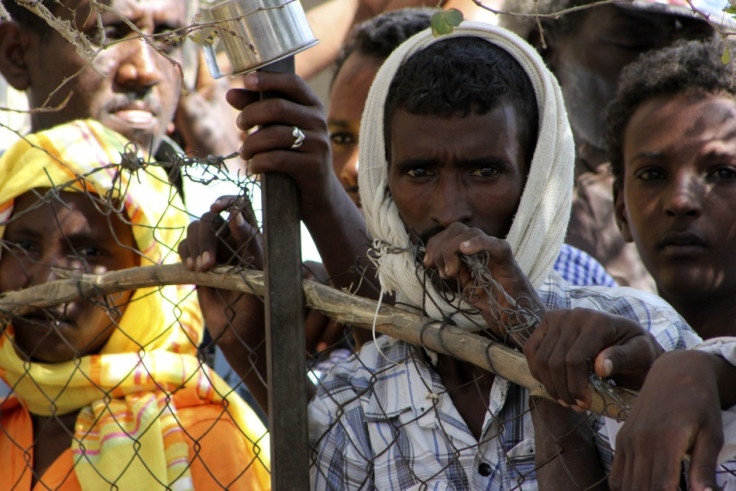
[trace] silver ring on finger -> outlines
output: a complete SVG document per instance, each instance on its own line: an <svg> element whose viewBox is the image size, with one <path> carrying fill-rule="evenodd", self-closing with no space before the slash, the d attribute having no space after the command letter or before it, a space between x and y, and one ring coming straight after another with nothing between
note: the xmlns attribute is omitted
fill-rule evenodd
<svg viewBox="0 0 736 491"><path fill-rule="evenodd" d="M303 143L305 139L305 135L301 129L296 126L292 126L292 136L295 138L290 148L293 150L299 148Z"/></svg>

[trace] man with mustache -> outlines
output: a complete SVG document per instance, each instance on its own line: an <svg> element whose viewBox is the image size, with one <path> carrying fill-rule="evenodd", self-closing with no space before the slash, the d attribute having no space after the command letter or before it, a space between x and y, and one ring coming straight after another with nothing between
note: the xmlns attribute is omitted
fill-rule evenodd
<svg viewBox="0 0 736 491"><path fill-rule="evenodd" d="M182 62L182 46L180 41L166 36L187 25L187 2L171 0L152 0L143 2L131 0L113 0L99 7L86 0L65 0L62 4L45 2L52 13L60 19L72 21L71 25L89 38L93 48L102 48L90 63L76 52L77 48L35 14L11 0L3 3L14 20L0 24L0 72L15 89L26 91L31 109L31 129L35 132L78 118L94 118L147 150L157 148L173 121L181 89L181 78L174 62Z"/></svg>
<svg viewBox="0 0 736 491"><path fill-rule="evenodd" d="M585 387L591 371L635 388L652 362L664 349L683 348L698 340L672 308L654 296L628 289L572 287L551 270L564 238L572 193L573 143L558 85L534 49L500 27L467 23L448 36L433 37L427 30L401 45L382 66L369 93L360 133L360 191L383 292L396 292L397 305L434 319L437 330L448 324L502 340L524 351L532 373L561 404L529 400L529 391L471 365L385 336L365 345L356 356L336 365L322 382L309 408L311 442L314 446L313 483L314 488L400 488L441 485L455 489L536 489L538 483L565 489L600 484L609 460L604 439L594 438L583 412L592 399ZM253 172L277 171L289 173L299 186L303 216L331 272L365 249L360 215L347 214L349 199L331 170L324 114L300 79L285 74L249 74L244 80L246 90L229 92L229 102L242 111L237 121L241 128L262 127L246 137L241 153ZM231 362L249 384L263 376L263 352L257 352L261 373L254 373L242 345L258 346L263 338L263 305L258 298L202 288L198 290L208 327L214 330ZM257 266L261 265L260 244L246 218L235 209L227 220L218 216L225 200L192 226L178 251L189 269L208 270L219 261L231 260L234 246ZM294 124L307 135L301 146L292 148ZM260 91L278 92L283 99L256 100ZM225 319L223 303L231 308Z"/></svg>

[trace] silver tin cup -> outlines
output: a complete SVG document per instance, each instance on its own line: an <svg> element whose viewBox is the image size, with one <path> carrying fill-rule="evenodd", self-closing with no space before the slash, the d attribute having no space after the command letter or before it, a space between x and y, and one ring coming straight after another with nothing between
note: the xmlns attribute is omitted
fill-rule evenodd
<svg viewBox="0 0 736 491"><path fill-rule="evenodd" d="M317 44L306 18L303 8L298 0L221 0L201 8L202 23L209 24L214 28L215 38L214 43L205 43L203 47L208 68L213 77L220 78L226 75L239 75L252 71L289 56ZM232 68L226 73L222 72L217 62L216 52L223 48Z"/></svg>

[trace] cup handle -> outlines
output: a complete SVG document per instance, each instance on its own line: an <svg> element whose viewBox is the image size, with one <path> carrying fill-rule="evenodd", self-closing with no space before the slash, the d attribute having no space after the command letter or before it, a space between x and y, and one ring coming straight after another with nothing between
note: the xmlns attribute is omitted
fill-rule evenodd
<svg viewBox="0 0 736 491"><path fill-rule="evenodd" d="M204 50L205 60L209 71L213 78L217 79L221 78L226 75L222 73L218 64L214 48L214 43L206 43L202 45Z"/></svg>

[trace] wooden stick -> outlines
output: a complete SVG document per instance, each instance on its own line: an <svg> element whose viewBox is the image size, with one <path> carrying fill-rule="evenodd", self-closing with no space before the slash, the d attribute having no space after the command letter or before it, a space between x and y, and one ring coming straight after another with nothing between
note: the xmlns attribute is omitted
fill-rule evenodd
<svg viewBox="0 0 736 491"><path fill-rule="evenodd" d="M552 399L539 382L531 376L525 358L521 353L488 338L467 332L453 326L439 326L435 321L408 311L383 304L376 315L377 302L352 295L313 281L303 280L303 287L306 306L320 311L340 323L370 329L373 325L375 316L376 331L419 346L466 361L529 389L532 395ZM265 291L263 272L224 266L206 272L189 271L182 264L141 267L108 272L101 275L80 275L31 287L21 291L0 294L0 313L6 316L18 316L36 308L49 307L81 299L146 287L176 284L193 284L254 294L262 297ZM633 391L604 384L590 384L594 400L590 411L619 420L625 420L636 395Z"/></svg>
<svg viewBox="0 0 736 491"><path fill-rule="evenodd" d="M309 488L309 458L307 408L308 401L306 371L306 349L303 296L299 286L302 281L302 268L300 238L300 215L297 185L288 174L268 172L261 176L262 187L265 289L264 295L265 309L269 426L271 442L271 483L274 491ZM294 73L293 55L261 68L265 71ZM265 92L261 98L278 97Z"/></svg>

